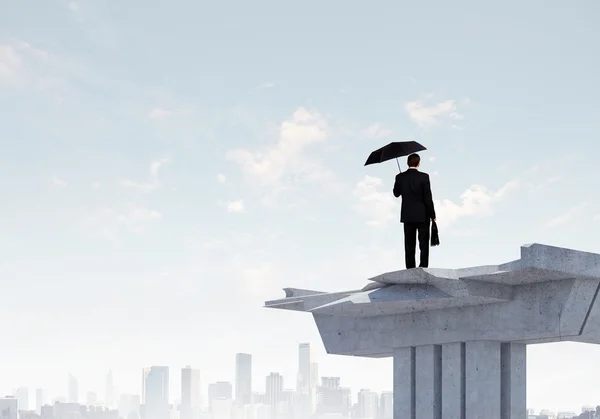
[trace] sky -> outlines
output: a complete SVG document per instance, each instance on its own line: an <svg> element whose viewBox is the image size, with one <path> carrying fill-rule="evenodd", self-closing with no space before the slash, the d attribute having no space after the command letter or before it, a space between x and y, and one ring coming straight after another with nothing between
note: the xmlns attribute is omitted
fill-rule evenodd
<svg viewBox="0 0 600 419"><path fill-rule="evenodd" d="M284 373L286 389L295 387L298 342L316 344L321 376L341 376L343 385L380 391L392 388L391 361L326 355L312 319L306 314L263 309L264 300L282 298L284 286L332 291L362 288L370 276L404 267L400 203L391 193L397 169L395 162L363 167L369 152L389 142L415 140L426 146L421 169L430 173L442 245L431 250L431 266L453 268L517 260L521 245L534 242L600 253L599 141L600 57L595 51L600 40L600 3L594 0L571 1L546 0L486 2L472 0L413 2L338 0L292 3L270 0L246 2L46 0L35 4L3 0L0 9L0 394L21 386L46 388L51 396L66 395L69 371L79 379L81 395L91 389L103 394L105 376L111 368L120 392L139 394L142 366L167 365L172 368L172 393L177 397L179 369L189 364L201 370L203 386L221 379L233 381L235 352L254 354L254 386L259 391L271 370ZM600 346L564 343L528 347L528 407L579 410L582 404L600 404Z"/></svg>

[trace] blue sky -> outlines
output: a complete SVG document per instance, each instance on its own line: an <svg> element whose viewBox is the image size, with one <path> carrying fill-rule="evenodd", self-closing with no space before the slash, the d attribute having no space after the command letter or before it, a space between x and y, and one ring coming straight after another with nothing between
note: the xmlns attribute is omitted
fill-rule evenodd
<svg viewBox="0 0 600 419"><path fill-rule="evenodd" d="M4 2L0 7L0 239L1 340L0 393L22 385L48 388L51 395L66 394L68 371L78 377L83 389L102 391L105 373L112 367L121 392L138 393L142 366L166 364L178 369L190 363L201 369L203 383L233 379L235 351L254 352L257 389L271 370L284 373L287 387L294 387L298 341L318 343L322 375L341 375L346 386L391 389L391 361L326 356L311 318L297 313L277 313L261 308L264 300L281 297L283 286L331 290L359 288L369 276L403 267L399 202L391 195L396 164L362 167L370 151L390 141L417 140L428 146L421 169L431 174L443 246L432 250L432 266L453 267L495 263L518 258L520 244L538 242L600 253L600 216L598 146L600 96L598 42L600 4L594 1L509 1L491 5L473 1L419 3L338 1L318 2L169 2L49 0L32 7L22 2ZM589 371L600 369L600 347L565 344L529 348L529 406L574 409L585 403L599 403L600 386Z"/></svg>

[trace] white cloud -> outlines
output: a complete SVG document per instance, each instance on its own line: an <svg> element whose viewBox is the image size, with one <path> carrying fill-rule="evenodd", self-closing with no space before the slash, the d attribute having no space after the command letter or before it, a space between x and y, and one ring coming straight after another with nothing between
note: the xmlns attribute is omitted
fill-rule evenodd
<svg viewBox="0 0 600 419"><path fill-rule="evenodd" d="M231 213L240 213L244 212L244 204L243 200L239 200L237 201L229 201L227 205L227 211Z"/></svg>
<svg viewBox="0 0 600 419"><path fill-rule="evenodd" d="M493 205L499 201L506 198L510 193L519 187L519 182L515 180L508 182L495 192L489 191L486 187L479 185L473 185L466 190L460 197L461 202L457 204L447 199L439 200L434 200L438 224L442 226L447 226L462 217L468 216L489 215L493 214Z"/></svg>
<svg viewBox="0 0 600 419"><path fill-rule="evenodd" d="M538 192L546 188L551 185L556 183L562 180L562 176L555 176L545 179L537 184L532 184L534 183L529 184L529 188L532 193Z"/></svg>
<svg viewBox="0 0 600 419"><path fill-rule="evenodd" d="M455 123L450 124L454 128L460 128L455 122L455 121L463 119L463 115L458 112L457 107L456 100L447 100L435 103L436 104L426 105L427 100L434 96L430 93L426 98L405 103L405 109L411 119L421 128L429 128L440 124L444 121L451 121ZM469 102L463 101L465 104Z"/></svg>
<svg viewBox="0 0 600 419"><path fill-rule="evenodd" d="M92 186L93 189L99 189L101 185L100 182L96 182L98 181L94 182L93 182L91 186Z"/></svg>
<svg viewBox="0 0 600 419"><path fill-rule="evenodd" d="M121 187L135 189L143 193L148 193L157 189L162 186L159 180L158 174L160 169L166 164L170 163L170 159L164 158L157 160L153 161L150 165L149 171L150 179L144 182L139 182L127 179L126 180L122 180L118 183Z"/></svg>
<svg viewBox="0 0 600 419"><path fill-rule="evenodd" d="M17 41L10 44L0 44L0 85L15 87L35 87L41 89L46 88L56 83L57 81L47 75L48 69L44 70L45 75L37 74L33 70L32 65L38 62L45 64L53 63L57 64L59 60L47 51L37 48L26 42L21 41Z"/></svg>
<svg viewBox="0 0 600 419"><path fill-rule="evenodd" d="M0 84L14 85L18 81L22 66L22 59L12 45L0 45Z"/></svg>
<svg viewBox="0 0 600 419"><path fill-rule="evenodd" d="M366 138L373 139L383 138L388 136L391 134L391 130L384 128L381 123L376 123L372 124L366 129L362 133Z"/></svg>
<svg viewBox="0 0 600 419"><path fill-rule="evenodd" d="M128 205L121 208L114 208L108 207L97 210L90 213L85 216L82 223L85 231L90 234L108 239L118 244L125 233L129 233L142 234L147 232L154 224L162 219L162 214L155 210L149 209L143 206Z"/></svg>
<svg viewBox="0 0 600 419"><path fill-rule="evenodd" d="M63 180L56 176L57 175L53 176L52 181L53 186L57 188L63 188L67 186L67 183Z"/></svg>
<svg viewBox="0 0 600 419"><path fill-rule="evenodd" d="M221 183L225 183L226 181L226 176L224 174L218 173L216 177L218 182Z"/></svg>
<svg viewBox="0 0 600 419"><path fill-rule="evenodd" d="M0 44L0 89L4 88L49 93L57 105L63 104L64 96L61 91L64 87L65 83L64 79L69 75L69 65L49 52L35 47L26 42L16 41L9 44Z"/></svg>
<svg viewBox="0 0 600 419"><path fill-rule="evenodd" d="M396 217L396 211L399 207L394 200L395 198L392 193L392 189L386 190L381 190L383 183L382 179L366 175L363 180L357 184L353 192L354 196L359 199L356 208L358 212L367 218L367 224L375 226L379 226L384 224Z"/></svg>
<svg viewBox="0 0 600 419"><path fill-rule="evenodd" d="M489 215L493 214L493 205L505 198L514 190L519 187L519 183L515 181L509 181L494 193L479 185L474 185L470 187L460 196L461 202L457 204L447 199L441 200L434 199L437 221L441 227L445 227L466 216ZM356 207L359 213L367 218L367 225L380 226L400 216L401 197L396 201L392 191L392 187L385 188L382 179L366 175L362 181L357 184L353 192L359 201Z"/></svg>
<svg viewBox="0 0 600 419"><path fill-rule="evenodd" d="M546 227L550 228L562 226L576 220L581 219L585 217L585 212L588 207L588 203L581 203L571 208L564 213L553 218L546 223Z"/></svg>
<svg viewBox="0 0 600 419"><path fill-rule="evenodd" d="M336 191L337 185L335 177L331 171L321 166L310 154L311 148L327 140L329 132L329 128L326 118L317 112L300 107L293 114L289 119L280 123L277 132L277 141L272 145L252 150L244 148L231 149L226 155L227 160L235 163L239 166L250 189L259 195L262 204L270 208L293 207L305 205L308 201L298 193L301 186L309 184L313 185L317 184L320 190Z"/></svg>
<svg viewBox="0 0 600 419"><path fill-rule="evenodd" d="M305 149L312 144L324 141L327 137L327 124L325 119L318 113L302 108L298 108L289 120L283 121L280 125L278 142L274 145L259 151L252 151L242 148L235 149L228 152L226 158L238 164L241 168L244 174L265 185L271 185L279 183L283 176L296 169L301 165L298 160Z"/></svg>
<svg viewBox="0 0 600 419"><path fill-rule="evenodd" d="M158 173L161 167L170 162L170 160L165 158L164 158L152 162L150 166L150 172L151 176L155 178L156 177L158 176Z"/></svg>

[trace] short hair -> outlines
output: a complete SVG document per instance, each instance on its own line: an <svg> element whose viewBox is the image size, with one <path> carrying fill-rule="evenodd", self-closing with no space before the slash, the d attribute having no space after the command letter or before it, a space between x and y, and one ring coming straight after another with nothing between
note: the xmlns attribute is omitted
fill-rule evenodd
<svg viewBox="0 0 600 419"><path fill-rule="evenodd" d="M415 153L410 155L409 155L407 159L407 163L408 167L416 167L419 165L420 161L421 160L419 155Z"/></svg>

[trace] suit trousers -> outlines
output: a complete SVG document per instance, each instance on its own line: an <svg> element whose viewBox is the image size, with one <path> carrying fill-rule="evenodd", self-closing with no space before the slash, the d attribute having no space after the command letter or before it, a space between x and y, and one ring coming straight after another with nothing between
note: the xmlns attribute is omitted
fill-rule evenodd
<svg viewBox="0 0 600 419"><path fill-rule="evenodd" d="M416 268L416 250L417 234L418 236L420 255L420 267L428 268L429 260L430 221L417 223L404 223L404 235L405 257L406 269Z"/></svg>

